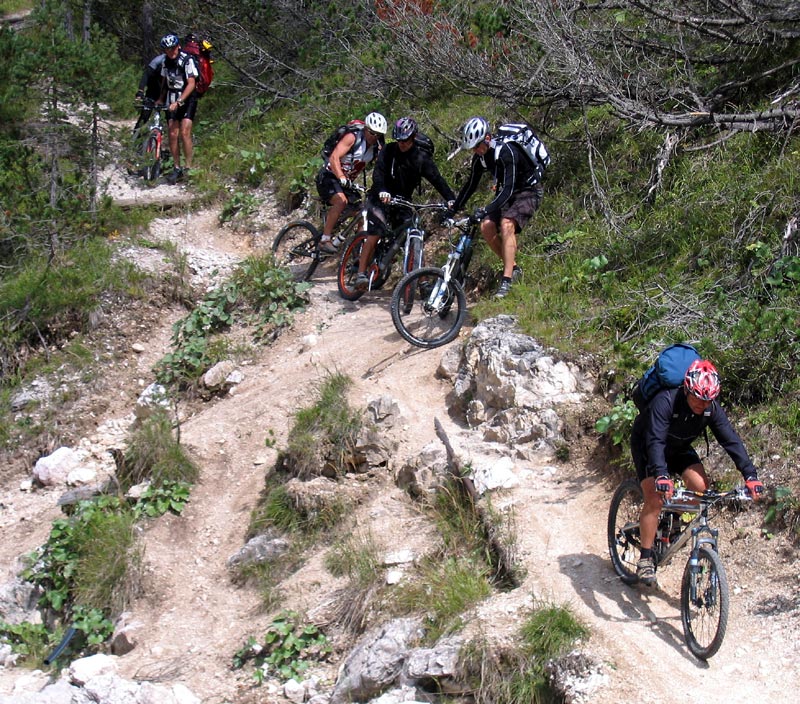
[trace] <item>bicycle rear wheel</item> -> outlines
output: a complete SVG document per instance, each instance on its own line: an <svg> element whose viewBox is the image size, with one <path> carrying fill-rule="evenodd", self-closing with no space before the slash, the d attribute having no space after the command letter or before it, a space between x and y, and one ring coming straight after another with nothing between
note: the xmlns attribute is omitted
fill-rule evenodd
<svg viewBox="0 0 800 704"><path fill-rule="evenodd" d="M609 509L607 531L609 551L614 569L625 584L635 584L638 580L636 572L640 551L639 517L643 503L643 493L641 487L636 479L630 478L622 482L613 495Z"/></svg>
<svg viewBox="0 0 800 704"><path fill-rule="evenodd" d="M698 565L694 568L688 561L684 571L681 588L681 613L685 640L690 651L699 659L706 660L714 655L720 648L726 632L729 609L729 589L726 575L719 555L711 547L704 545L699 548Z"/></svg>
<svg viewBox="0 0 800 704"><path fill-rule="evenodd" d="M455 279L445 283L443 269L432 267L413 270L399 281L393 292L390 308L393 322L400 335L411 344L427 349L431 349L447 344L456 338L465 320L467 311L466 298L462 286ZM407 288L412 289L414 296L418 296L417 302L406 311L403 295Z"/></svg>
<svg viewBox="0 0 800 704"><path fill-rule="evenodd" d="M276 263L289 269L296 280L306 281L311 278L320 260L319 247L320 234L316 227L307 221L295 221L288 224L281 229L273 241L272 250Z"/></svg>
<svg viewBox="0 0 800 704"><path fill-rule="evenodd" d="M157 137L154 135L150 135L144 144L144 148L142 154L142 174L145 179L149 181L155 180L161 175L161 157Z"/></svg>
<svg viewBox="0 0 800 704"><path fill-rule="evenodd" d="M409 248L408 257L405 263L405 269L403 274L407 274L422 266L422 242L419 238L414 237L409 244ZM403 314L406 315L411 311L414 301L415 295L415 287L408 284L402 291Z"/></svg>

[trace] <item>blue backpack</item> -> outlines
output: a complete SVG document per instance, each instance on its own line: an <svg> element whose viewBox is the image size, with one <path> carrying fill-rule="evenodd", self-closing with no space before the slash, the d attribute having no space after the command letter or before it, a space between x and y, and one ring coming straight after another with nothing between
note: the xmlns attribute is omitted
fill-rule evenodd
<svg viewBox="0 0 800 704"><path fill-rule="evenodd" d="M645 410L656 393L663 388L679 388L683 383L685 375L691 363L702 358L699 352L692 346L686 343L676 343L663 349L654 363L635 384L632 390L631 397L640 412Z"/></svg>

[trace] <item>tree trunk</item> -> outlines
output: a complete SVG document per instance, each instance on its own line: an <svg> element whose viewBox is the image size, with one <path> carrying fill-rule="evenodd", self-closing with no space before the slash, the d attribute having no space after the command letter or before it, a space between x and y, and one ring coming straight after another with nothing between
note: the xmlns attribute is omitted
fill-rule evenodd
<svg viewBox="0 0 800 704"><path fill-rule="evenodd" d="M92 4L91 0L84 0L82 30L82 39L84 43L89 43L91 40L91 35L90 31L91 27L92 11Z"/></svg>

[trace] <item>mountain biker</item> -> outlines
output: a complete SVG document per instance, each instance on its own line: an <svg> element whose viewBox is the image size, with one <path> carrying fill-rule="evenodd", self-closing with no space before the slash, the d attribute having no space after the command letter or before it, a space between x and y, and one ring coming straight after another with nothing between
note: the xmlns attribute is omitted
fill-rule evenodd
<svg viewBox="0 0 800 704"><path fill-rule="evenodd" d="M377 112L371 112L366 116L363 127L353 127L344 133L329 157L318 173L316 179L317 190L322 200L329 204L320 244L320 251L334 255L341 243L331 239L335 227L349 200L348 196L353 194L352 183L371 161L375 159L382 148L388 127L385 117Z"/></svg>
<svg viewBox="0 0 800 704"><path fill-rule="evenodd" d="M395 195L411 201L414 191L424 178L436 189L452 209L455 198L455 194L439 171L431 153L417 144L418 125L412 117L401 117L393 126L392 137L395 141L387 145L378 156L374 169L372 185L368 193L367 201L369 233L361 252L355 286L361 288L369 286L369 279L365 272L379 238L386 235L388 230L401 224L409 215L403 208L395 208L387 213L385 207Z"/></svg>
<svg viewBox="0 0 800 704"><path fill-rule="evenodd" d="M168 133L170 150L173 157L174 169L166 178L169 183L174 184L185 176L186 172L191 168L193 156L192 127L197 108L198 98L194 89L198 70L193 58L181 49L179 36L173 34L163 36L160 43L166 57L162 66L162 88L159 102L167 106ZM185 169L181 167L181 152L185 161Z"/></svg>
<svg viewBox="0 0 800 704"><path fill-rule="evenodd" d="M510 142L498 142L492 138L488 121L482 117L474 117L466 122L462 130L461 148L474 151L469 179L462 187L456 200L455 211L463 208L477 188L484 173L491 173L497 185L496 196L487 206L476 210L476 215L481 221L481 232L491 249L503 262L502 280L494 297L503 299L510 291L512 283L521 278L522 270L516 263L517 235L540 206L543 196L543 189L536 171L520 145Z"/></svg>
<svg viewBox="0 0 800 704"><path fill-rule="evenodd" d="M753 499L758 499L763 490L763 484L758 479L756 470L742 442L717 399L720 392L719 375L713 364L707 360L701 359L692 363L686 373L682 387L659 390L644 411L638 415L633 424L631 440L631 453L644 496L640 517L641 554L636 568L640 583L650 586L656 582L655 567L652 551L663 501L672 497L674 485L670 475L680 475L689 490L702 491L708 489L708 479L703 465L692 444L708 427L730 457L741 474Z"/></svg>
<svg viewBox="0 0 800 704"><path fill-rule="evenodd" d="M138 135L139 128L146 124L150 117L152 110L149 104L154 103L160 99L162 87L162 69L164 61L166 57L164 53L158 53L145 67L143 71L135 98L137 102L145 102L141 108L139 116L133 130L134 136Z"/></svg>

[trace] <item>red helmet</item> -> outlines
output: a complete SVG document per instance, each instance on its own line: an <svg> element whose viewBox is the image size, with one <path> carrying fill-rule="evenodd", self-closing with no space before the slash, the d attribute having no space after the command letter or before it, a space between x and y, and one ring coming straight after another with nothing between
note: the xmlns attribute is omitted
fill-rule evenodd
<svg viewBox="0 0 800 704"><path fill-rule="evenodd" d="M686 392L693 395L701 400L708 401L715 399L720 393L720 380L718 372L712 363L707 360L702 359L694 361L689 367L684 378L684 388Z"/></svg>

